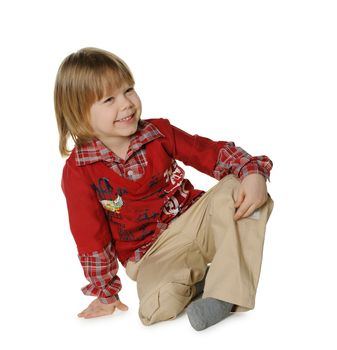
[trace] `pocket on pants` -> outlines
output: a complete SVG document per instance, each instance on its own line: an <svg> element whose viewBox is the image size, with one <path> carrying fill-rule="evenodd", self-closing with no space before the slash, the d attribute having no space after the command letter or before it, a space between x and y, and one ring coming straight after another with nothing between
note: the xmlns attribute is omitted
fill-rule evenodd
<svg viewBox="0 0 337 350"><path fill-rule="evenodd" d="M143 323L147 325L161 321L173 319L177 317L177 315L181 313L193 297L193 287L188 285L176 282L168 282L162 286L148 297L140 302L140 307L139 314Z"/></svg>
<svg viewBox="0 0 337 350"><path fill-rule="evenodd" d="M142 322L147 325L151 324L152 317L154 314L159 308L159 292L157 291L153 293L148 297L140 301L139 314L139 316Z"/></svg>

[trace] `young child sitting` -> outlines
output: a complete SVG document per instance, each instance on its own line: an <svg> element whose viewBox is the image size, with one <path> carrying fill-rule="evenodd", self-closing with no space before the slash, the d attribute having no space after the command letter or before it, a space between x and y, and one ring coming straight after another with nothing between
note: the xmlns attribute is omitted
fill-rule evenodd
<svg viewBox="0 0 337 350"><path fill-rule="evenodd" d="M98 297L78 317L90 318L112 314L116 308L125 312L128 308L120 299L121 282L117 274L119 261L126 269L127 276L136 281L139 300L139 317L145 325L174 318L186 308L190 323L197 330L202 330L224 319L232 312L253 310L260 271L266 225L273 208L273 202L265 186L273 164L267 156L252 156L232 142L216 141L197 135L192 135L172 125L167 118L141 119L141 101L134 88L135 82L127 65L116 55L100 49L84 48L66 57L59 68L54 90L55 108L60 138L59 147L62 156L69 155L63 170L62 187L67 203L71 231L77 245L79 259L89 284L82 289L84 294ZM177 164L176 159L218 180L217 184L206 192L194 188L190 181L184 178L184 170ZM67 148L67 141L70 136L76 144L71 153Z"/></svg>

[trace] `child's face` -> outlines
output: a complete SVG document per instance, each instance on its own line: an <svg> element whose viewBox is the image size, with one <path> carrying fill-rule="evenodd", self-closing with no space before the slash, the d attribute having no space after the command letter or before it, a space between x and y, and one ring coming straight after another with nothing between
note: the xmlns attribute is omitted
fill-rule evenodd
<svg viewBox="0 0 337 350"><path fill-rule="evenodd" d="M126 83L123 83L121 87L112 91L111 94L105 96L100 100L96 101L91 107L90 112L90 124L94 131L96 137L98 138L107 145L114 144L118 145L123 143L127 140L129 140L129 136L136 132L141 113L141 101L133 87L133 86Z"/></svg>

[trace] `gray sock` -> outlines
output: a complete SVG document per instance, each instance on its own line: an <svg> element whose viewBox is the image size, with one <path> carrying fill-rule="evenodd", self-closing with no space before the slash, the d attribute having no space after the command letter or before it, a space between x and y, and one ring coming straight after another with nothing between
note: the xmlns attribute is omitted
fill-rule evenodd
<svg viewBox="0 0 337 350"><path fill-rule="evenodd" d="M206 278L209 268L209 266L207 266L203 279L195 284L196 291L195 294L194 298L196 298L200 296L203 292Z"/></svg>
<svg viewBox="0 0 337 350"><path fill-rule="evenodd" d="M195 330L200 331L209 327L219 322L229 316L232 310L233 304L220 300L213 298L206 298L200 299L194 301L187 307L186 311L190 322L192 326Z"/></svg>

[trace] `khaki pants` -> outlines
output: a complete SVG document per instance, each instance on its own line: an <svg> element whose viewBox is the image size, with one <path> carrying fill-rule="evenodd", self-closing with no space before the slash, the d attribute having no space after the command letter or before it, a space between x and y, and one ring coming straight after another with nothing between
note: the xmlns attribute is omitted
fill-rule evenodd
<svg viewBox="0 0 337 350"><path fill-rule="evenodd" d="M210 265L205 284L203 298L211 297L226 301L236 305L233 311L247 311L254 308L256 291L260 273L266 224L273 209L273 201L269 195L266 203L249 217L234 221L234 195L240 184L239 178L229 174L208 191L184 213L172 222L145 254L137 263L129 262L126 267L126 272L129 277L137 282L137 289L140 302L139 317L146 326L157 322L174 318L181 313L195 295L195 284L203 279L208 263Z"/></svg>

